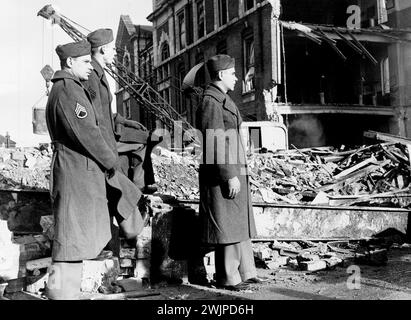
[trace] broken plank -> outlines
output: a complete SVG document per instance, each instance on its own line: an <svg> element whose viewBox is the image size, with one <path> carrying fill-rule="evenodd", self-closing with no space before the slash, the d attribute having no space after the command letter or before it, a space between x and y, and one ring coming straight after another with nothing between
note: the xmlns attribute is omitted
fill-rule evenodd
<svg viewBox="0 0 411 320"><path fill-rule="evenodd" d="M390 160L388 160L383 162L378 165L373 164L367 167L356 172L350 174L344 177L336 182L332 184L326 185L318 189L318 191L323 191L323 192L331 190L339 190L343 188L345 184L348 184L353 183L361 179L372 172L377 170L386 165Z"/></svg>
<svg viewBox="0 0 411 320"><path fill-rule="evenodd" d="M396 143L400 143L406 145L407 145L411 144L411 139L410 139L400 136L384 133L369 130L364 132L364 137L365 137L382 141Z"/></svg>
<svg viewBox="0 0 411 320"><path fill-rule="evenodd" d="M377 161L374 156L371 156L371 157L349 168L345 170L334 176L334 179L339 179L346 176L351 173L356 171L368 165L368 164L377 162Z"/></svg>

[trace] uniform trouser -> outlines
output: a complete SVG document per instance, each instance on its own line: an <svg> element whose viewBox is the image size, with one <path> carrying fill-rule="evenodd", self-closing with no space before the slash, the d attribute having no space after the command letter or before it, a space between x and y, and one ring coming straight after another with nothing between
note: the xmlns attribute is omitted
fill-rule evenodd
<svg viewBox="0 0 411 320"><path fill-rule="evenodd" d="M215 248L215 260L216 280L219 285L235 285L246 280L257 276L254 260L253 250L252 249L251 240L248 240L240 242L226 245L217 245Z"/></svg>

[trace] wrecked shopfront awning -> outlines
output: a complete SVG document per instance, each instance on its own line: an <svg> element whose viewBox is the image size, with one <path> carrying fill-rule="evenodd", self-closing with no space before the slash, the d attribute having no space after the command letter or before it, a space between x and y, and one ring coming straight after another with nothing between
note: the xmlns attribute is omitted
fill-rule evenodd
<svg viewBox="0 0 411 320"><path fill-rule="evenodd" d="M324 42L328 44L344 61L347 59L343 52L337 47L337 41L342 41L345 43L356 52L370 60L373 64L377 64L377 60L375 58L367 49L362 42L386 43L403 42L411 42L411 32L404 30L397 30L382 26L364 29L351 29L342 27L338 27L326 25L320 25L301 23L282 21L280 21L283 28L294 31L300 36L304 37L320 45Z"/></svg>

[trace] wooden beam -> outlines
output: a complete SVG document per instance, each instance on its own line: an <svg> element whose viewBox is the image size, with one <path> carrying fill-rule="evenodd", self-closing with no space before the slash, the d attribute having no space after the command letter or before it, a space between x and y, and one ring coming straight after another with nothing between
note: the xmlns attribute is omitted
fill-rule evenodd
<svg viewBox="0 0 411 320"><path fill-rule="evenodd" d="M349 30L347 30L347 32L350 36L351 38L354 42L363 52L366 57L368 57L371 62L375 65L379 64L378 63L378 62L364 46L359 42Z"/></svg>
<svg viewBox="0 0 411 320"><path fill-rule="evenodd" d="M335 28L333 28L334 32L348 45L358 53L361 54L363 54L362 50L359 48L354 44L346 38Z"/></svg>
<svg viewBox="0 0 411 320"><path fill-rule="evenodd" d="M371 157L347 169L334 176L334 179L339 179L346 176L351 173L352 173L357 170L368 165L369 164L377 161L374 156Z"/></svg>
<svg viewBox="0 0 411 320"><path fill-rule="evenodd" d="M321 30L312 31L315 33L320 34L320 35L332 48L345 62L347 59L343 53L338 49L336 45L336 41L330 38Z"/></svg>
<svg viewBox="0 0 411 320"><path fill-rule="evenodd" d="M300 204L292 204L276 203L256 202L252 202L253 207L270 208L280 208L310 210L324 210L339 211L362 212L395 212L407 214L411 212L411 209L402 208L384 207L377 207L355 206L340 206L322 205ZM199 200L176 199L180 204L194 205L199 205Z"/></svg>
<svg viewBox="0 0 411 320"><path fill-rule="evenodd" d="M377 107L370 106L348 105L341 104L339 105L308 105L310 104L298 105L289 104L285 105L278 105L277 108L279 113L283 115L294 114L358 114L362 115L383 116L396 116L395 109L392 107L385 107L381 106Z"/></svg>
<svg viewBox="0 0 411 320"><path fill-rule="evenodd" d="M310 33L301 32L303 31L296 30L298 33L299 34L305 37L319 45L323 44L322 43L322 40L309 34Z"/></svg>
<svg viewBox="0 0 411 320"><path fill-rule="evenodd" d="M410 145L411 143L411 139L400 136L390 134L386 133L376 132L377 131L367 130L369 131L365 131L363 135L368 138L374 139L386 142L399 143L405 145Z"/></svg>

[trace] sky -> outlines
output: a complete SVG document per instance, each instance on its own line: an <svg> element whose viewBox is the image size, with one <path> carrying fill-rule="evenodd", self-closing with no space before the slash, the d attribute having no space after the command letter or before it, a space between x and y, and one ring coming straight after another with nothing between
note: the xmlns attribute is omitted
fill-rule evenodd
<svg viewBox="0 0 411 320"><path fill-rule="evenodd" d="M92 31L99 28L111 28L116 36L121 14L129 15L134 24L150 25L146 18L152 11L152 0L69 0L2 0L0 14L0 31L1 39L0 62L0 135L4 136L9 133L13 141L17 142L17 146L35 146L39 143L50 141L49 136L33 134L32 117L33 106L45 106L47 99L45 82L39 71L48 63L55 71L60 70L58 57L54 50L57 45L74 41L57 25L52 26L50 22L41 17L37 16L37 12L46 5L50 4L59 12L71 20ZM114 81L110 80L112 88L114 89Z"/></svg>

